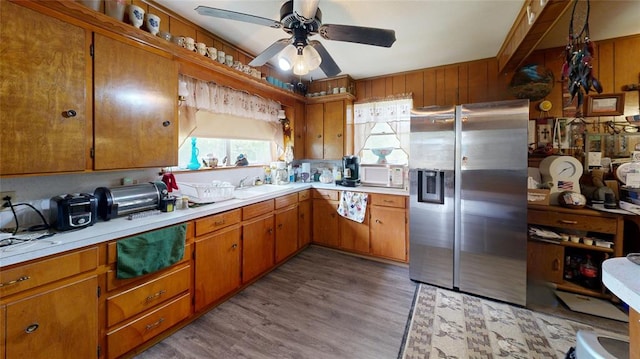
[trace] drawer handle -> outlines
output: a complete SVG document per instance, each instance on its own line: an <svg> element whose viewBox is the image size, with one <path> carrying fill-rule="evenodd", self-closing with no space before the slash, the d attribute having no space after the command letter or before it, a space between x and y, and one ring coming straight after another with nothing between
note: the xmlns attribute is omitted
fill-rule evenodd
<svg viewBox="0 0 640 359"><path fill-rule="evenodd" d="M165 320L162 316L159 320L153 323L146 325L146 330L148 331L156 328L161 325L164 321Z"/></svg>
<svg viewBox="0 0 640 359"><path fill-rule="evenodd" d="M557 259L555 259L552 264L552 270L557 271L559 270L560 265L560 261Z"/></svg>
<svg viewBox="0 0 640 359"><path fill-rule="evenodd" d="M146 303L148 303L158 298L167 292L165 290L161 290L156 293L147 297L146 299Z"/></svg>
<svg viewBox="0 0 640 359"><path fill-rule="evenodd" d="M385 199L384 201L383 199L383 202L388 203L394 203L394 201L393 200L389 200Z"/></svg>
<svg viewBox="0 0 640 359"><path fill-rule="evenodd" d="M214 224L215 225L217 226L222 225L226 222L225 221L224 219L220 221L215 221Z"/></svg>
<svg viewBox="0 0 640 359"><path fill-rule="evenodd" d="M29 334L33 333L39 328L39 324L37 323L33 323L25 328L25 333Z"/></svg>
<svg viewBox="0 0 640 359"><path fill-rule="evenodd" d="M578 221L570 220L560 220L561 223L566 224L571 224L573 225L578 224Z"/></svg>
<svg viewBox="0 0 640 359"><path fill-rule="evenodd" d="M23 281L30 279L30 277L28 276L22 276L17 279L9 281L10 282L0 283L0 287L8 286L11 285L16 284Z"/></svg>

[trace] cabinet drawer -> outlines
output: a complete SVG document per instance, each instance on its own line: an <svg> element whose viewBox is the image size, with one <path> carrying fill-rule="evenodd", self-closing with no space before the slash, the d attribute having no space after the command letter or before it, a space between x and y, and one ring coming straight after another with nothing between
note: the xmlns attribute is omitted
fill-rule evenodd
<svg viewBox="0 0 640 359"><path fill-rule="evenodd" d="M189 290L191 286L190 279L190 270L191 266L187 265L153 279L150 279L143 284L107 298L107 325L111 326L140 313L182 292ZM108 276L115 276L115 271L111 271Z"/></svg>
<svg viewBox="0 0 640 359"><path fill-rule="evenodd" d="M292 194L286 195L279 197L275 199L275 208L277 209L285 207L294 204L298 202L298 196L297 192Z"/></svg>
<svg viewBox="0 0 640 359"><path fill-rule="evenodd" d="M268 213L274 210L274 200L268 200L264 201L258 203L246 206L242 208L242 219L245 220L256 217L260 215Z"/></svg>
<svg viewBox="0 0 640 359"><path fill-rule="evenodd" d="M370 201L371 205L382 206L402 208L405 208L405 197L403 196L392 195L380 194L371 194L370 196L371 200Z"/></svg>
<svg viewBox="0 0 640 359"><path fill-rule="evenodd" d="M335 190L318 189L314 189L313 192L313 198L316 199L337 200L335 201L339 200L339 192Z"/></svg>
<svg viewBox="0 0 640 359"><path fill-rule="evenodd" d="M42 260L29 264L20 265L13 268L0 270L0 297L4 297L25 290L33 288L84 272L95 270L98 265L98 247L93 247L62 255L48 259Z"/></svg>
<svg viewBox="0 0 640 359"><path fill-rule="evenodd" d="M236 209L203 218L195 220L196 226L196 231L195 229L196 236L200 236L231 225L235 224L240 222L241 218L241 209Z"/></svg>
<svg viewBox="0 0 640 359"><path fill-rule="evenodd" d="M307 189L308 190L305 190L298 192L298 201L303 201L311 198L311 190Z"/></svg>
<svg viewBox="0 0 640 359"><path fill-rule="evenodd" d="M134 348L168 329L189 316L191 311L191 298L190 294L186 294L173 300L151 312L107 334L107 358L111 359L119 357Z"/></svg>
<svg viewBox="0 0 640 359"><path fill-rule="evenodd" d="M548 211L528 210L528 223L562 228L603 233L617 233L617 219L602 217Z"/></svg>

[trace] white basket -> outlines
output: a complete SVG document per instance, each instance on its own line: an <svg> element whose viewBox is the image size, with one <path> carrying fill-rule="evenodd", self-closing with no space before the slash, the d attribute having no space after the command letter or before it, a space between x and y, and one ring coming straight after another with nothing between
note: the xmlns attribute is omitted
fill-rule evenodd
<svg viewBox="0 0 640 359"><path fill-rule="evenodd" d="M178 182L178 186L182 194L188 196L190 201L197 203L208 203L219 202L231 199L234 197L234 186L226 184L221 185L217 185L205 183L186 183Z"/></svg>

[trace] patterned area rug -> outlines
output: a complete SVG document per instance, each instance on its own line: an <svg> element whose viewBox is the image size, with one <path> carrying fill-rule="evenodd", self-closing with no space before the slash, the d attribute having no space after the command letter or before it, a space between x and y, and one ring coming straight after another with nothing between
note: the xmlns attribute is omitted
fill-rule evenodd
<svg viewBox="0 0 640 359"><path fill-rule="evenodd" d="M591 330L615 338L629 340L626 337L576 322L539 313L530 310L461 293L420 284L417 289L417 294L400 356L404 359L431 358L455 359L472 358L564 358L568 350L575 345L575 338L577 331L582 329Z"/></svg>

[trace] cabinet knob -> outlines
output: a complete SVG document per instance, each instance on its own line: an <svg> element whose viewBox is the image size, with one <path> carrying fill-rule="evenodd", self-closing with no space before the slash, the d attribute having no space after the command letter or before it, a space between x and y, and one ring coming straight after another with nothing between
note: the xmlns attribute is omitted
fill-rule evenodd
<svg viewBox="0 0 640 359"><path fill-rule="evenodd" d="M321 138L323 136L319 134L318 133L317 138Z"/></svg>
<svg viewBox="0 0 640 359"><path fill-rule="evenodd" d="M337 135L338 138L342 137L342 134L340 133L338 134Z"/></svg>
<svg viewBox="0 0 640 359"><path fill-rule="evenodd" d="M25 333L30 334L34 332L39 328L39 324L37 323L33 323L25 328Z"/></svg>
<svg viewBox="0 0 640 359"><path fill-rule="evenodd" d="M236 249L238 246L238 244L234 243L231 247L232 249Z"/></svg>
<svg viewBox="0 0 640 359"><path fill-rule="evenodd" d="M171 122L169 121L165 121L161 124L165 127L167 127L171 125Z"/></svg>
<svg viewBox="0 0 640 359"><path fill-rule="evenodd" d="M272 234L273 232L273 228L269 228L268 231L269 234Z"/></svg>
<svg viewBox="0 0 640 359"><path fill-rule="evenodd" d="M62 113L63 117L68 118L74 117L78 114L77 113L75 110L71 109L66 111L65 111Z"/></svg>
<svg viewBox="0 0 640 359"><path fill-rule="evenodd" d="M281 229L282 229L283 225L281 222L279 225L278 223L278 228Z"/></svg>
<svg viewBox="0 0 640 359"><path fill-rule="evenodd" d="M381 224L382 223L378 218L377 220L376 218L375 223Z"/></svg>

